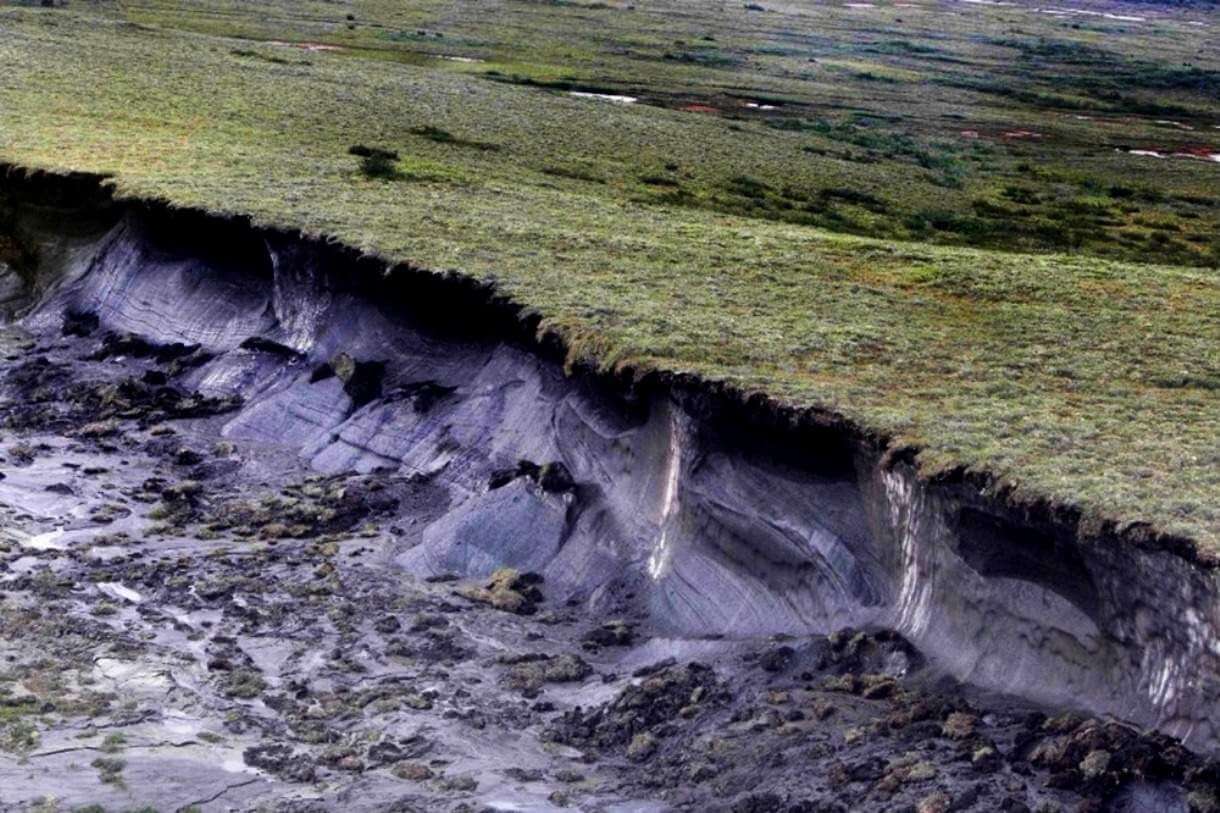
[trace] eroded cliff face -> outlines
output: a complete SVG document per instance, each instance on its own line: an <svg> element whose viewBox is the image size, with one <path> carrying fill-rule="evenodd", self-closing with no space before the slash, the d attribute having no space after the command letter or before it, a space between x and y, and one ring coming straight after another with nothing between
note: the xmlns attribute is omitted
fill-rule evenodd
<svg viewBox="0 0 1220 813"><path fill-rule="evenodd" d="M202 420L247 457L222 475L229 485L258 482L289 465L327 477L377 476L397 482L390 540L378 555L389 572L424 580L485 579L503 567L542 575L547 602L593 619L632 618L654 637L643 651L661 657L786 635L797 641L854 627L894 631L906 639L939 674L1036 704L1102 715L1169 734L1202 751L1216 750L1220 717L1220 606L1216 571L1176 552L1080 536L1076 528L1018 511L961 482L931 483L865 436L840 425L782 425L761 408L692 382L650 379L633 385L584 373L566 375L555 353L534 343L513 312L463 284L381 264L296 237L144 206L111 204L94 195L75 207L68 193L33 200L28 185L8 198L5 223L12 240L3 279L5 305L18 330L61 351L127 374L141 358L163 365L140 375L160 416ZM187 498L189 510L156 517L123 515L120 526L137 534L156 518L180 536L210 517L209 539L220 526L203 499ZM71 513L71 499L27 506L32 514ZM39 366L35 384L72 389ZM7 501L32 500L27 490L1 494ZM55 423L28 415L29 426Z"/></svg>

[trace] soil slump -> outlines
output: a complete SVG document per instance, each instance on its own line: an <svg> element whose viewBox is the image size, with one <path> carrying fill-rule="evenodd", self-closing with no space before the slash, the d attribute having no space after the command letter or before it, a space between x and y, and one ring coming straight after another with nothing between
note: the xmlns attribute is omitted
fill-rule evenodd
<svg viewBox="0 0 1220 813"><path fill-rule="evenodd" d="M1212 809L1217 771L1200 755L1217 744L1216 574L1170 551L1109 544L1007 508L961 485L933 484L838 428L770 428L739 403L681 386L619 387L573 375L460 291L445 299L437 281L388 273L324 246L133 206L113 208L65 237L45 201L36 216L17 213L16 242L37 248L42 264L12 280L18 319L0 337L0 408L4 528L0 551L0 802L20 810L54 797L72 806L238 809L606 809L845 810Z"/></svg>

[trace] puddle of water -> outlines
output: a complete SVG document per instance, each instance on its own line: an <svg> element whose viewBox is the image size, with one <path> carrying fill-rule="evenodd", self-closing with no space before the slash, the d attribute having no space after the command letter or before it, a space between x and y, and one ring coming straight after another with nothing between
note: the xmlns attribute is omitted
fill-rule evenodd
<svg viewBox="0 0 1220 813"><path fill-rule="evenodd" d="M581 98L587 98L605 101L622 104L632 104L638 102L638 98L633 96L575 91L569 91L569 95Z"/></svg>

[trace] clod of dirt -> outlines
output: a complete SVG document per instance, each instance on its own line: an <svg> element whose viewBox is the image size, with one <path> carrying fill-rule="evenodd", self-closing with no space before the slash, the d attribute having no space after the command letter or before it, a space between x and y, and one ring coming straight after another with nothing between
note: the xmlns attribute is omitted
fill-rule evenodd
<svg viewBox="0 0 1220 813"><path fill-rule="evenodd" d="M656 736L648 732L641 732L633 737L627 748L626 755L631 762L641 762L652 756L658 748L659 741Z"/></svg>
<svg viewBox="0 0 1220 813"><path fill-rule="evenodd" d="M601 647L629 646L635 641L634 628L629 624L620 620L614 620L606 623L586 633L582 639L582 645L587 649L596 649Z"/></svg>
<svg viewBox="0 0 1220 813"><path fill-rule="evenodd" d="M301 356L299 352L278 342L259 336L253 336L245 340L240 344L240 348L252 351L265 353L285 359L295 359Z"/></svg>
<svg viewBox="0 0 1220 813"><path fill-rule="evenodd" d="M64 313L64 319L61 333L65 336L88 337L99 327L99 319L96 313L69 310Z"/></svg>
<svg viewBox="0 0 1220 813"><path fill-rule="evenodd" d="M513 664L505 679L505 683L511 688L530 694L535 693L546 683L556 683L581 681L593 673L592 667L578 656L567 654L556 656L537 655L511 656L501 659L502 663Z"/></svg>
<svg viewBox="0 0 1220 813"><path fill-rule="evenodd" d="M314 383L336 376L342 383L345 392L352 401L352 409L356 410L382 396L382 386L386 365L381 361L359 362L345 352L340 352L328 362L317 367L311 375L310 382Z"/></svg>
<svg viewBox="0 0 1220 813"><path fill-rule="evenodd" d="M647 750L648 738L636 741L637 735L646 734L659 739L679 720L693 719L704 709L722 705L728 700L727 691L710 667L696 662L667 667L625 688L613 701L585 711L578 707L560 716L543 735L554 741L575 746L591 746L603 749L620 749L633 742L637 756Z"/></svg>
<svg viewBox="0 0 1220 813"><path fill-rule="evenodd" d="M265 770L288 781L299 782L312 782L315 777L315 768L308 755L295 753L289 745L284 744L254 745L243 752L243 761L252 767Z"/></svg>
<svg viewBox="0 0 1220 813"><path fill-rule="evenodd" d="M200 350L200 345L196 344L173 343L165 344L158 343L133 333L108 333L103 338L101 346L95 353L90 356L89 360L99 361L119 356L138 358L150 358L159 363L167 363L190 356Z"/></svg>
<svg viewBox="0 0 1220 813"><path fill-rule="evenodd" d="M540 465L528 460L521 460L515 468L500 469L492 473L488 483L489 490L498 489L519 478L531 479L545 492L555 494L569 492L575 489L576 484L570 472L562 462L552 462Z"/></svg>
<svg viewBox="0 0 1220 813"><path fill-rule="evenodd" d="M494 572L484 586L467 586L457 589L457 594L470 600L489 605L497 609L521 615L529 615L535 612L538 604L543 601L543 596L538 586L543 580L541 575L534 573L522 573L510 568L503 568Z"/></svg>

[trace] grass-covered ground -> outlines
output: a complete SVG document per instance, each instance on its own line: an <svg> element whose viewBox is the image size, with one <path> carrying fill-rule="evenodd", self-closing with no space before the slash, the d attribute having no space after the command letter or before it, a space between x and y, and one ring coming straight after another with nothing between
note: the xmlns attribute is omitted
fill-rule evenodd
<svg viewBox="0 0 1220 813"><path fill-rule="evenodd" d="M1220 152L1220 13L1147 5L1080 5L1094 14L1047 14L1030 5L1000 6L958 2L907 4L656 2L246 2L143 2L0 6L0 159L28 166L112 173L120 191L322 233L390 258L495 281L597 362L695 372L800 405L825 407L919 447L928 470L963 465L989 470L1023 491L1082 506L1092 515L1152 523L1220 553L1220 163L1202 157ZM366 174L353 145L392 151L398 156ZM571 95L570 91L635 97L635 103Z"/></svg>

